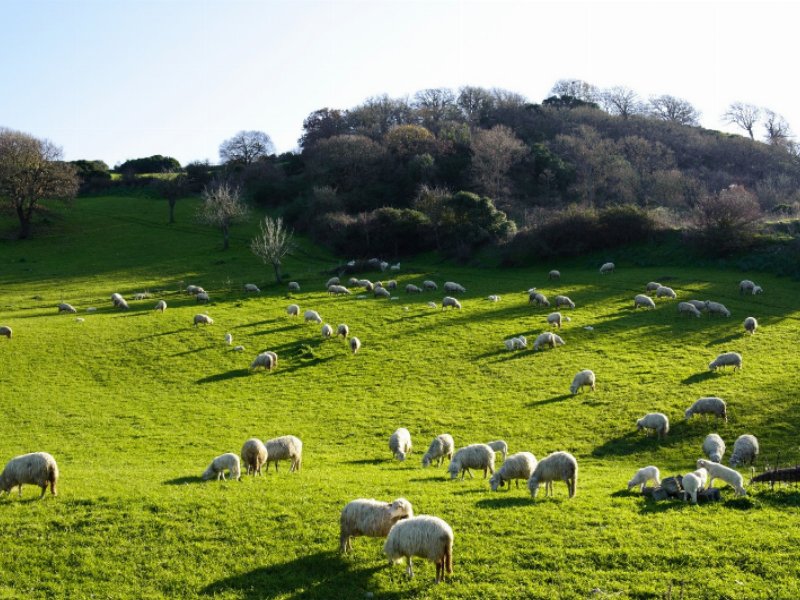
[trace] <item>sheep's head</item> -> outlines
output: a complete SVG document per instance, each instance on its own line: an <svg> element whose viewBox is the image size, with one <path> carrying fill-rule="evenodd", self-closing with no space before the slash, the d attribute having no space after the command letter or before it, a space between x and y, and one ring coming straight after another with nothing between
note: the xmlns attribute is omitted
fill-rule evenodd
<svg viewBox="0 0 800 600"><path fill-rule="evenodd" d="M461 468L459 463L454 462L456 461L452 461L448 467L448 471L451 480L456 479L458 475Z"/></svg>
<svg viewBox="0 0 800 600"><path fill-rule="evenodd" d="M685 418L686 420L690 419L693 415L693 411L691 407L685 410Z"/></svg>
<svg viewBox="0 0 800 600"><path fill-rule="evenodd" d="M422 466L424 467L428 467L431 463L431 459L429 455L425 454L422 459Z"/></svg>
<svg viewBox="0 0 800 600"><path fill-rule="evenodd" d="M698 459L695 465L699 468L705 468L707 471L711 463L708 461L704 459Z"/></svg>
<svg viewBox="0 0 800 600"><path fill-rule="evenodd" d="M390 513L393 521L409 518L414 516L413 512L413 508L410 502L404 498L399 498L390 504Z"/></svg>
<svg viewBox="0 0 800 600"><path fill-rule="evenodd" d="M490 486L492 491L497 491L498 488L503 486L503 481L499 473L500 472L496 472L491 476L490 481Z"/></svg>
<svg viewBox="0 0 800 600"><path fill-rule="evenodd" d="M406 453L401 451L398 451L395 455L396 458L401 461L404 461L406 457Z"/></svg>

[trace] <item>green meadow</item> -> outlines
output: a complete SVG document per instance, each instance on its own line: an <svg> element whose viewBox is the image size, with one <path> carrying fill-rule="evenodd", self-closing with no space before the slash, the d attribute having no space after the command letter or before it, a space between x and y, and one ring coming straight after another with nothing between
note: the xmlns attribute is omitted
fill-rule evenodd
<svg viewBox="0 0 800 600"><path fill-rule="evenodd" d="M787 598L800 598L800 491L794 486L749 486L745 499L723 486L721 503L707 505L649 501L626 489L627 480L642 466L657 464L663 476L692 472L706 434L717 431L731 449L737 436L752 432L762 443L756 469L799 462L800 283L768 274L640 260L637 249L512 269L464 268L431 255L402 262L398 274L364 273L371 280L397 278L400 287L433 278L441 291L384 300L328 296L324 285L341 259L303 241L285 265L286 279L298 281L303 291L291 295L247 249L257 221L234 229L230 251L221 251L221 234L194 222L195 200L179 201L176 225L167 225L167 203L139 196L80 198L68 211L55 205L31 241L0 240L0 324L13 327L13 339L0 338L0 466L16 455L44 450L56 457L61 473L58 496L38 501L38 487L0 497L0 598L210 598L231 599L446 598ZM412 581L399 564L389 568L379 539L356 538L353 555L338 554L338 517L343 506L353 498L411 500L416 513L438 515L455 530L454 575L437 587L432 564L417 558ZM492 493L482 476L449 482L445 467L422 469L421 458L433 436L452 433L457 446L503 438L512 452L570 451L579 461L578 494L569 501L564 483L555 483L555 497L532 500L525 486ZM289 433L305 444L302 471L289 474L286 461L265 476L205 483L198 477L216 455L239 450L248 437L270 438ZM523 333L530 341L547 328L548 309L528 305L526 290L534 286L550 297L565 293L577 303L560 333L567 345L554 350L507 352L502 340ZM674 300L657 300L656 310L633 310L633 298L652 279L674 288L680 299L713 299L728 305L732 318L680 316ZM290 303L317 310L334 328L344 322L364 346L353 356L342 340L322 340L319 326L285 314ZM729 403L729 423L682 416L694 399L717 394ZM655 410L671 417L671 433L663 442L636 432L635 419ZM399 426L411 431L415 451L404 463L392 459L387 438ZM431 309L427 302L441 303L447 279L465 285L461 312ZM723 351L741 352L744 370L709 372L706 365ZM570 395L571 377L585 367L597 373L597 390ZM278 369L269 373L247 369L253 358L264 349L278 352ZM737 282L747 276L765 288L761 296L739 296ZM203 286L212 298L206 307L181 292L189 283ZM115 291L129 299L130 311L116 311L108 298ZM741 324L748 315L760 320L756 335L746 335ZM206 311L215 324L193 328L192 317ZM614 259L618 272L600 277L598 266ZM228 331L246 351L234 352L222 339ZM78 315L56 313L61 301L75 305ZM163 315L151 310L159 298L170 306ZM248 281L261 286L261 294L244 294ZM550 268L561 269L561 281L547 281ZM13 231L11 217L1 217L1 231ZM132 300L136 292L149 292L151 299Z"/></svg>

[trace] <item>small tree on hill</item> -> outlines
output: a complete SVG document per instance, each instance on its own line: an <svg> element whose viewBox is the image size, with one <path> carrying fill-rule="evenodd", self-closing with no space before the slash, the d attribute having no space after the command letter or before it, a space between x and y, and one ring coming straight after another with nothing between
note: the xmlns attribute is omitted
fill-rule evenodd
<svg viewBox="0 0 800 600"><path fill-rule="evenodd" d="M260 234L251 240L250 248L252 252L266 264L272 264L277 284L281 282L281 272L282 260L285 256L290 255L294 248L293 232L286 229L281 218L274 219L268 216L260 223Z"/></svg>
<svg viewBox="0 0 800 600"><path fill-rule="evenodd" d="M274 146L272 140L266 133L259 131L240 131L230 139L226 140L220 145L219 152L221 161L226 164L231 163L242 165L249 165L258 160L265 158L274 152Z"/></svg>
<svg viewBox="0 0 800 600"><path fill-rule="evenodd" d="M201 195L203 202L199 212L199 219L209 225L219 227L223 233L224 241L223 249L227 250L229 246L229 233L231 225L244 219L248 213L248 209L242 200L240 187L224 180L213 182L205 187Z"/></svg>
<svg viewBox="0 0 800 600"><path fill-rule="evenodd" d="M174 213L177 200L189 193L189 183L186 175L179 174L172 178L166 178L157 180L155 186L157 193L162 197L168 201L169 211L169 224L175 223Z"/></svg>
<svg viewBox="0 0 800 600"><path fill-rule="evenodd" d="M756 197L742 186L732 185L716 194L701 198L694 210L693 219L696 236L706 250L720 255L745 248L752 244L761 213Z"/></svg>

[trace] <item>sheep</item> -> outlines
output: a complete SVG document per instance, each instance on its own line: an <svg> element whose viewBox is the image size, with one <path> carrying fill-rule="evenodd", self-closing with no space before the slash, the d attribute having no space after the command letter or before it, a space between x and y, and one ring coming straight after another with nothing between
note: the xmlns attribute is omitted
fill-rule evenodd
<svg viewBox="0 0 800 600"><path fill-rule="evenodd" d="M227 469L229 473L229 477L237 480L241 480L240 461L239 456L233 453L226 453L214 458L209 466L202 475L203 480L217 479L215 480L225 479L224 471Z"/></svg>
<svg viewBox="0 0 800 600"><path fill-rule="evenodd" d="M166 310L167 306L167 303L163 300L159 300L156 304L154 308L155 311L158 311L162 313Z"/></svg>
<svg viewBox="0 0 800 600"><path fill-rule="evenodd" d="M204 314L198 314L194 316L193 323L196 328L199 324L209 325L214 323L213 319L209 316Z"/></svg>
<svg viewBox="0 0 800 600"><path fill-rule="evenodd" d="M640 492L643 491L648 481L653 480L657 486L660 485L660 472L657 466L647 466L638 470L628 482L627 489L629 491L636 486L640 486Z"/></svg>
<svg viewBox="0 0 800 600"><path fill-rule="evenodd" d="M472 444L458 450L453 456L448 466L448 471L451 480L456 478L460 472L462 482L465 474L469 473L471 478L475 478L469 469L483 469L485 479L487 475L487 470L494 475L495 455L494 450L486 444Z"/></svg>
<svg viewBox="0 0 800 600"><path fill-rule="evenodd" d="M206 292L200 292L196 294L196 303L202 303L207 304L210 300L209 294Z"/></svg>
<svg viewBox="0 0 800 600"><path fill-rule="evenodd" d="M712 433L707 435L703 442L702 449L704 453L709 459L711 462L720 463L725 452L726 446L722 438L717 433Z"/></svg>
<svg viewBox="0 0 800 600"><path fill-rule="evenodd" d="M373 291L374 287L374 284L370 281L366 279L363 279L358 281L358 286L363 288L367 291Z"/></svg>
<svg viewBox="0 0 800 600"><path fill-rule="evenodd" d="M58 313L60 313L64 312L73 314L77 313L77 311L73 306L68 303L60 303L58 306Z"/></svg>
<svg viewBox="0 0 800 600"><path fill-rule="evenodd" d="M660 438L666 437L669 431L669 420L667 416L662 413L650 413L637 420L636 424L639 431L643 429L653 429L659 439Z"/></svg>
<svg viewBox="0 0 800 600"><path fill-rule="evenodd" d="M452 435L448 434L440 434L432 441L427 451L422 458L422 466L427 467L435 460L437 467L441 465L445 458L449 460L452 459L454 448L454 441Z"/></svg>
<svg viewBox="0 0 800 600"><path fill-rule="evenodd" d="M5 492L9 494L14 487L18 488L19 497L22 497L22 484L30 484L37 485L42 489L40 499L43 499L49 484L52 497L57 495L57 484L59 473L57 464L53 456L45 452L36 452L13 457L5 466L0 476L0 493Z"/></svg>
<svg viewBox="0 0 800 600"><path fill-rule="evenodd" d="M706 469L700 468L695 471L687 474L683 476L681 484L688 496L689 501L693 504L697 504L697 492L703 488L708 477L708 473Z"/></svg>
<svg viewBox="0 0 800 600"><path fill-rule="evenodd" d="M656 307L654 301L649 296L642 294L637 294L634 299L634 310L640 306L653 309Z"/></svg>
<svg viewBox="0 0 800 600"><path fill-rule="evenodd" d="M554 303L556 307L567 306L571 309L575 309L575 303L567 296L561 295L557 295L554 299Z"/></svg>
<svg viewBox="0 0 800 600"><path fill-rule="evenodd" d="M206 291L201 287L196 285L188 285L186 289L185 290L186 294L191 295L195 295L198 293Z"/></svg>
<svg viewBox="0 0 800 600"><path fill-rule="evenodd" d="M564 481L567 485L569 498L573 498L577 493L578 473L578 463L573 455L564 451L558 451L551 454L539 461L534 471L528 480L528 487L532 498L536 498L540 483L545 483L547 492L547 483L560 480ZM551 485L549 494L553 494Z"/></svg>
<svg viewBox="0 0 800 600"><path fill-rule="evenodd" d="M543 306L549 307L550 303L545 295L540 293L541 292L533 291L529 293L529 304L534 303L538 305Z"/></svg>
<svg viewBox="0 0 800 600"><path fill-rule="evenodd" d="M437 304L435 303L436 302L430 301L426 303L426 306L430 308L437 308Z"/></svg>
<svg viewBox="0 0 800 600"><path fill-rule="evenodd" d="M311 310L306 310L304 313L304 320L306 323L311 322L322 323L323 321L317 311Z"/></svg>
<svg viewBox="0 0 800 600"><path fill-rule="evenodd" d="M224 342L228 345L232 345L233 337L231 333L226 333L224 337Z"/></svg>
<svg viewBox="0 0 800 600"><path fill-rule="evenodd" d="M708 473L709 478L708 487L712 487L713 480L717 478L723 480L734 488L736 496L747 496L743 486L743 478L741 474L734 470L723 465L703 459L698 459L696 463L697 467L705 469Z"/></svg>
<svg viewBox="0 0 800 600"><path fill-rule="evenodd" d="M702 397L695 401L690 407L685 410L685 419L689 419L696 414L712 414L726 422L727 422L727 409L725 401L717 397Z"/></svg>
<svg viewBox="0 0 800 600"><path fill-rule="evenodd" d="M646 292L653 292L657 290L658 288L663 287L661 283L652 281L646 284Z"/></svg>
<svg viewBox="0 0 800 600"><path fill-rule="evenodd" d="M745 331L750 332L748 333L754 334L758 326L757 321L755 317L747 317L744 322L744 327Z"/></svg>
<svg viewBox="0 0 800 600"><path fill-rule="evenodd" d="M115 292L114 294L113 292L110 298L114 307L118 307L120 303L124 301L124 297L120 294Z"/></svg>
<svg viewBox="0 0 800 600"><path fill-rule="evenodd" d="M333 285L340 285L340 281L339 277L333 277L329 279L325 285L326 289L328 289Z"/></svg>
<svg viewBox="0 0 800 600"><path fill-rule="evenodd" d="M390 271L397 272L399 271L401 267L401 263L399 262L389 267Z"/></svg>
<svg viewBox="0 0 800 600"><path fill-rule="evenodd" d="M507 350L511 351L526 348L527 346L527 339L523 336L517 336L504 341L504 344Z"/></svg>
<svg viewBox="0 0 800 600"><path fill-rule="evenodd" d="M422 293L422 289L419 287L413 284L407 284L405 288L406 293Z"/></svg>
<svg viewBox="0 0 800 600"><path fill-rule="evenodd" d="M249 283L245 283L247 284L244 284L244 291L247 293L260 293L261 290L260 290L256 284Z"/></svg>
<svg viewBox="0 0 800 600"><path fill-rule="evenodd" d="M560 330L562 322L562 316L560 312L555 312L547 315L547 320L548 324L552 325L556 325Z"/></svg>
<svg viewBox="0 0 800 600"><path fill-rule="evenodd" d="M450 293L465 293L466 289L461 284L454 282L449 282L449 281L444 284L443 288L445 292Z"/></svg>
<svg viewBox="0 0 800 600"><path fill-rule="evenodd" d="M12 339L13 333L12 329L8 326L0 326L0 336L4 336L8 338L8 339Z"/></svg>
<svg viewBox="0 0 800 600"><path fill-rule="evenodd" d="M74 320L78 323L82 323L86 320L84 318L78 317Z"/></svg>
<svg viewBox="0 0 800 600"><path fill-rule="evenodd" d="M504 340L504 344L507 350L512 351L516 349L516 338L509 338L511 339Z"/></svg>
<svg viewBox="0 0 800 600"><path fill-rule="evenodd" d="M722 304L717 302L711 301L705 301L706 310L711 314L720 314L726 317L730 317L731 315L730 311Z"/></svg>
<svg viewBox="0 0 800 600"><path fill-rule="evenodd" d="M333 328L328 324L324 324L321 330L322 337L326 339L329 339L333 334Z"/></svg>
<svg viewBox="0 0 800 600"><path fill-rule="evenodd" d="M733 352L728 352L719 355L715 360L710 363L708 367L710 371L714 371L718 368L721 368L727 366L732 366L734 371L737 369L742 370L742 357L739 353Z"/></svg>
<svg viewBox="0 0 800 600"><path fill-rule="evenodd" d="M570 391L573 395L578 393L578 392L582 387L586 386L590 387L592 391L595 391L596 379L595 373L591 370L587 369L579 372L575 376L570 387Z"/></svg>
<svg viewBox="0 0 800 600"><path fill-rule="evenodd" d="M761 286L757 285L753 286L752 295L755 295L763 293L763 289Z"/></svg>
<svg viewBox="0 0 800 600"><path fill-rule="evenodd" d="M561 276L560 271L556 270L551 270L548 274L548 278L549 280L560 279Z"/></svg>
<svg viewBox="0 0 800 600"><path fill-rule="evenodd" d="M374 296L377 298L390 298L391 294L386 288L382 287L376 287L373 291Z"/></svg>
<svg viewBox="0 0 800 600"><path fill-rule="evenodd" d="M422 288L427 291L434 291L438 290L438 286L437 285L434 281L430 280L425 280L424 282L423 280Z"/></svg>
<svg viewBox="0 0 800 600"><path fill-rule="evenodd" d="M359 282L358 278L354 277L350 277L350 278L347 283L348 287L357 287Z"/></svg>
<svg viewBox="0 0 800 600"><path fill-rule="evenodd" d="M539 350L540 347L549 346L553 348L560 345L565 345L563 339L559 336L551 332L544 332L538 336L534 342L533 349L534 351Z"/></svg>
<svg viewBox="0 0 800 600"><path fill-rule="evenodd" d="M695 316L699 319L701 316L700 310L693 304L689 302L679 302L677 308L679 314L687 314Z"/></svg>
<svg viewBox="0 0 800 600"><path fill-rule="evenodd" d="M359 536L378 537L386 537L393 525L402 519L413 517L413 508L410 502L403 498L399 498L390 503L382 502L372 499L358 499L350 501L343 509L340 516L340 550L343 554L352 549L352 538Z"/></svg>
<svg viewBox="0 0 800 600"><path fill-rule="evenodd" d="M397 281L392 279L388 281L385 287L389 290L392 291L396 290L398 286Z"/></svg>
<svg viewBox="0 0 800 600"><path fill-rule="evenodd" d="M245 347L242 345L238 345L233 348L232 347L232 351L239 352L241 352L245 350Z"/></svg>
<svg viewBox="0 0 800 600"><path fill-rule="evenodd" d="M120 299L116 305L117 308L124 310L129 310L129 306L127 302L123 299Z"/></svg>
<svg viewBox="0 0 800 600"><path fill-rule="evenodd" d="M490 486L492 491L496 491L507 482L510 490L510 480L515 480L517 489L519 486L519 480L522 479L527 482L537 466L537 459L531 452L519 452L508 457L500 468L494 473L490 479Z"/></svg>
<svg viewBox="0 0 800 600"><path fill-rule="evenodd" d="M293 292L300 292L301 290L299 283L295 281L292 281L288 283L288 291Z"/></svg>
<svg viewBox="0 0 800 600"><path fill-rule="evenodd" d="M412 450L412 445L410 433L406 428L399 428L391 434L389 441L389 447L394 457L401 461L405 460L407 454L410 454Z"/></svg>
<svg viewBox="0 0 800 600"><path fill-rule="evenodd" d="M705 301L701 301L692 299L694 300L690 300L686 301L690 304L691 304L701 312L707 310L706 303Z"/></svg>
<svg viewBox="0 0 800 600"><path fill-rule="evenodd" d="M302 451L303 445L301 440L292 434L268 440L264 443L267 449L267 461L266 466L268 471L270 461L274 462L276 473L278 470L278 461L283 460L290 460L290 472L300 471L302 462Z"/></svg>
<svg viewBox="0 0 800 600"><path fill-rule="evenodd" d="M759 443L755 436L748 434L743 434L735 441L729 463L732 468L747 463L752 465L756 459L759 453Z"/></svg>
<svg viewBox="0 0 800 600"><path fill-rule="evenodd" d="M296 304L292 304L287 307L286 311L289 316L299 316L300 307Z"/></svg>
<svg viewBox="0 0 800 600"><path fill-rule="evenodd" d="M662 286L656 289L656 298L668 297L667 298L675 299L677 296L675 292L672 288L666 286Z"/></svg>
<svg viewBox="0 0 800 600"><path fill-rule="evenodd" d="M268 453L267 449L263 442L257 438L250 438L243 445L241 451L241 458L246 467L246 474L261 475L263 464L267 462Z"/></svg>
<svg viewBox="0 0 800 600"><path fill-rule="evenodd" d="M368 265L373 268L379 268L381 262L380 259L376 258L372 258L367 261Z"/></svg>
<svg viewBox="0 0 800 600"><path fill-rule="evenodd" d="M413 578L413 557L417 556L434 562L436 566L436 576L435 580L437 584L444 580L446 574L453 574L452 559L454 534L451 527L443 520L435 516L421 515L398 521L390 530L383 548L384 553L388 556L390 566L405 557L407 561L407 567L406 572L409 578Z"/></svg>
<svg viewBox="0 0 800 600"><path fill-rule="evenodd" d="M486 444L496 452L501 452L501 453L505 462L508 451L508 444L503 440L494 440L496 441L491 441Z"/></svg>
<svg viewBox="0 0 800 600"><path fill-rule="evenodd" d="M329 295L333 295L337 296L342 295L349 295L352 293L344 286L336 284L328 286L327 290Z"/></svg>
<svg viewBox="0 0 800 600"><path fill-rule="evenodd" d="M361 343L358 337L351 337L349 341L350 348L353 354L356 354L359 350L361 346Z"/></svg>
<svg viewBox="0 0 800 600"><path fill-rule="evenodd" d="M92 313L97 311L97 308L95 307L87 307L86 310L86 312L92 312Z"/></svg>
<svg viewBox="0 0 800 600"><path fill-rule="evenodd" d="M337 330L337 334L336 332L337 338L340 334L345 340L349 334L349 329L347 325L345 324L339 324Z"/></svg>
<svg viewBox="0 0 800 600"><path fill-rule="evenodd" d="M270 371L276 366L274 358L270 352L263 352L258 354L251 364L249 369L255 370L261 367L268 371Z"/></svg>
<svg viewBox="0 0 800 600"><path fill-rule="evenodd" d="M599 271L601 275L602 274L613 273L615 269L615 264L612 262L606 262L601 266Z"/></svg>
<svg viewBox="0 0 800 600"><path fill-rule="evenodd" d="M487 300L491 302L499 302L501 299L502 298L498 295L492 294L487 297Z"/></svg>
<svg viewBox="0 0 800 600"><path fill-rule="evenodd" d="M455 308L460 310L462 307L461 303L455 298L448 296L443 298L441 309L442 311L447 307Z"/></svg>
<svg viewBox="0 0 800 600"><path fill-rule="evenodd" d="M754 294L753 289L757 286L754 282L750 280L742 280L739 284L739 294Z"/></svg>

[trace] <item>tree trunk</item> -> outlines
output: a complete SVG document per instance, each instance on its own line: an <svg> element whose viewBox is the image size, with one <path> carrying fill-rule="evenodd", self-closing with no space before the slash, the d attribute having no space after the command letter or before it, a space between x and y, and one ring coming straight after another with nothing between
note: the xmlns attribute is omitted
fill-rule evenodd
<svg viewBox="0 0 800 600"><path fill-rule="evenodd" d="M16 208L17 213L20 223L19 235L19 239L29 239L31 232L31 211L25 211L21 205Z"/></svg>
<svg viewBox="0 0 800 600"><path fill-rule="evenodd" d="M274 263L273 261L273 266L275 274L276 282L280 283L282 278L281 271L281 264L279 261L275 261Z"/></svg>
<svg viewBox="0 0 800 600"><path fill-rule="evenodd" d="M177 199L171 199L168 201L169 207L169 223L171 224L175 223L174 213L176 202Z"/></svg>

